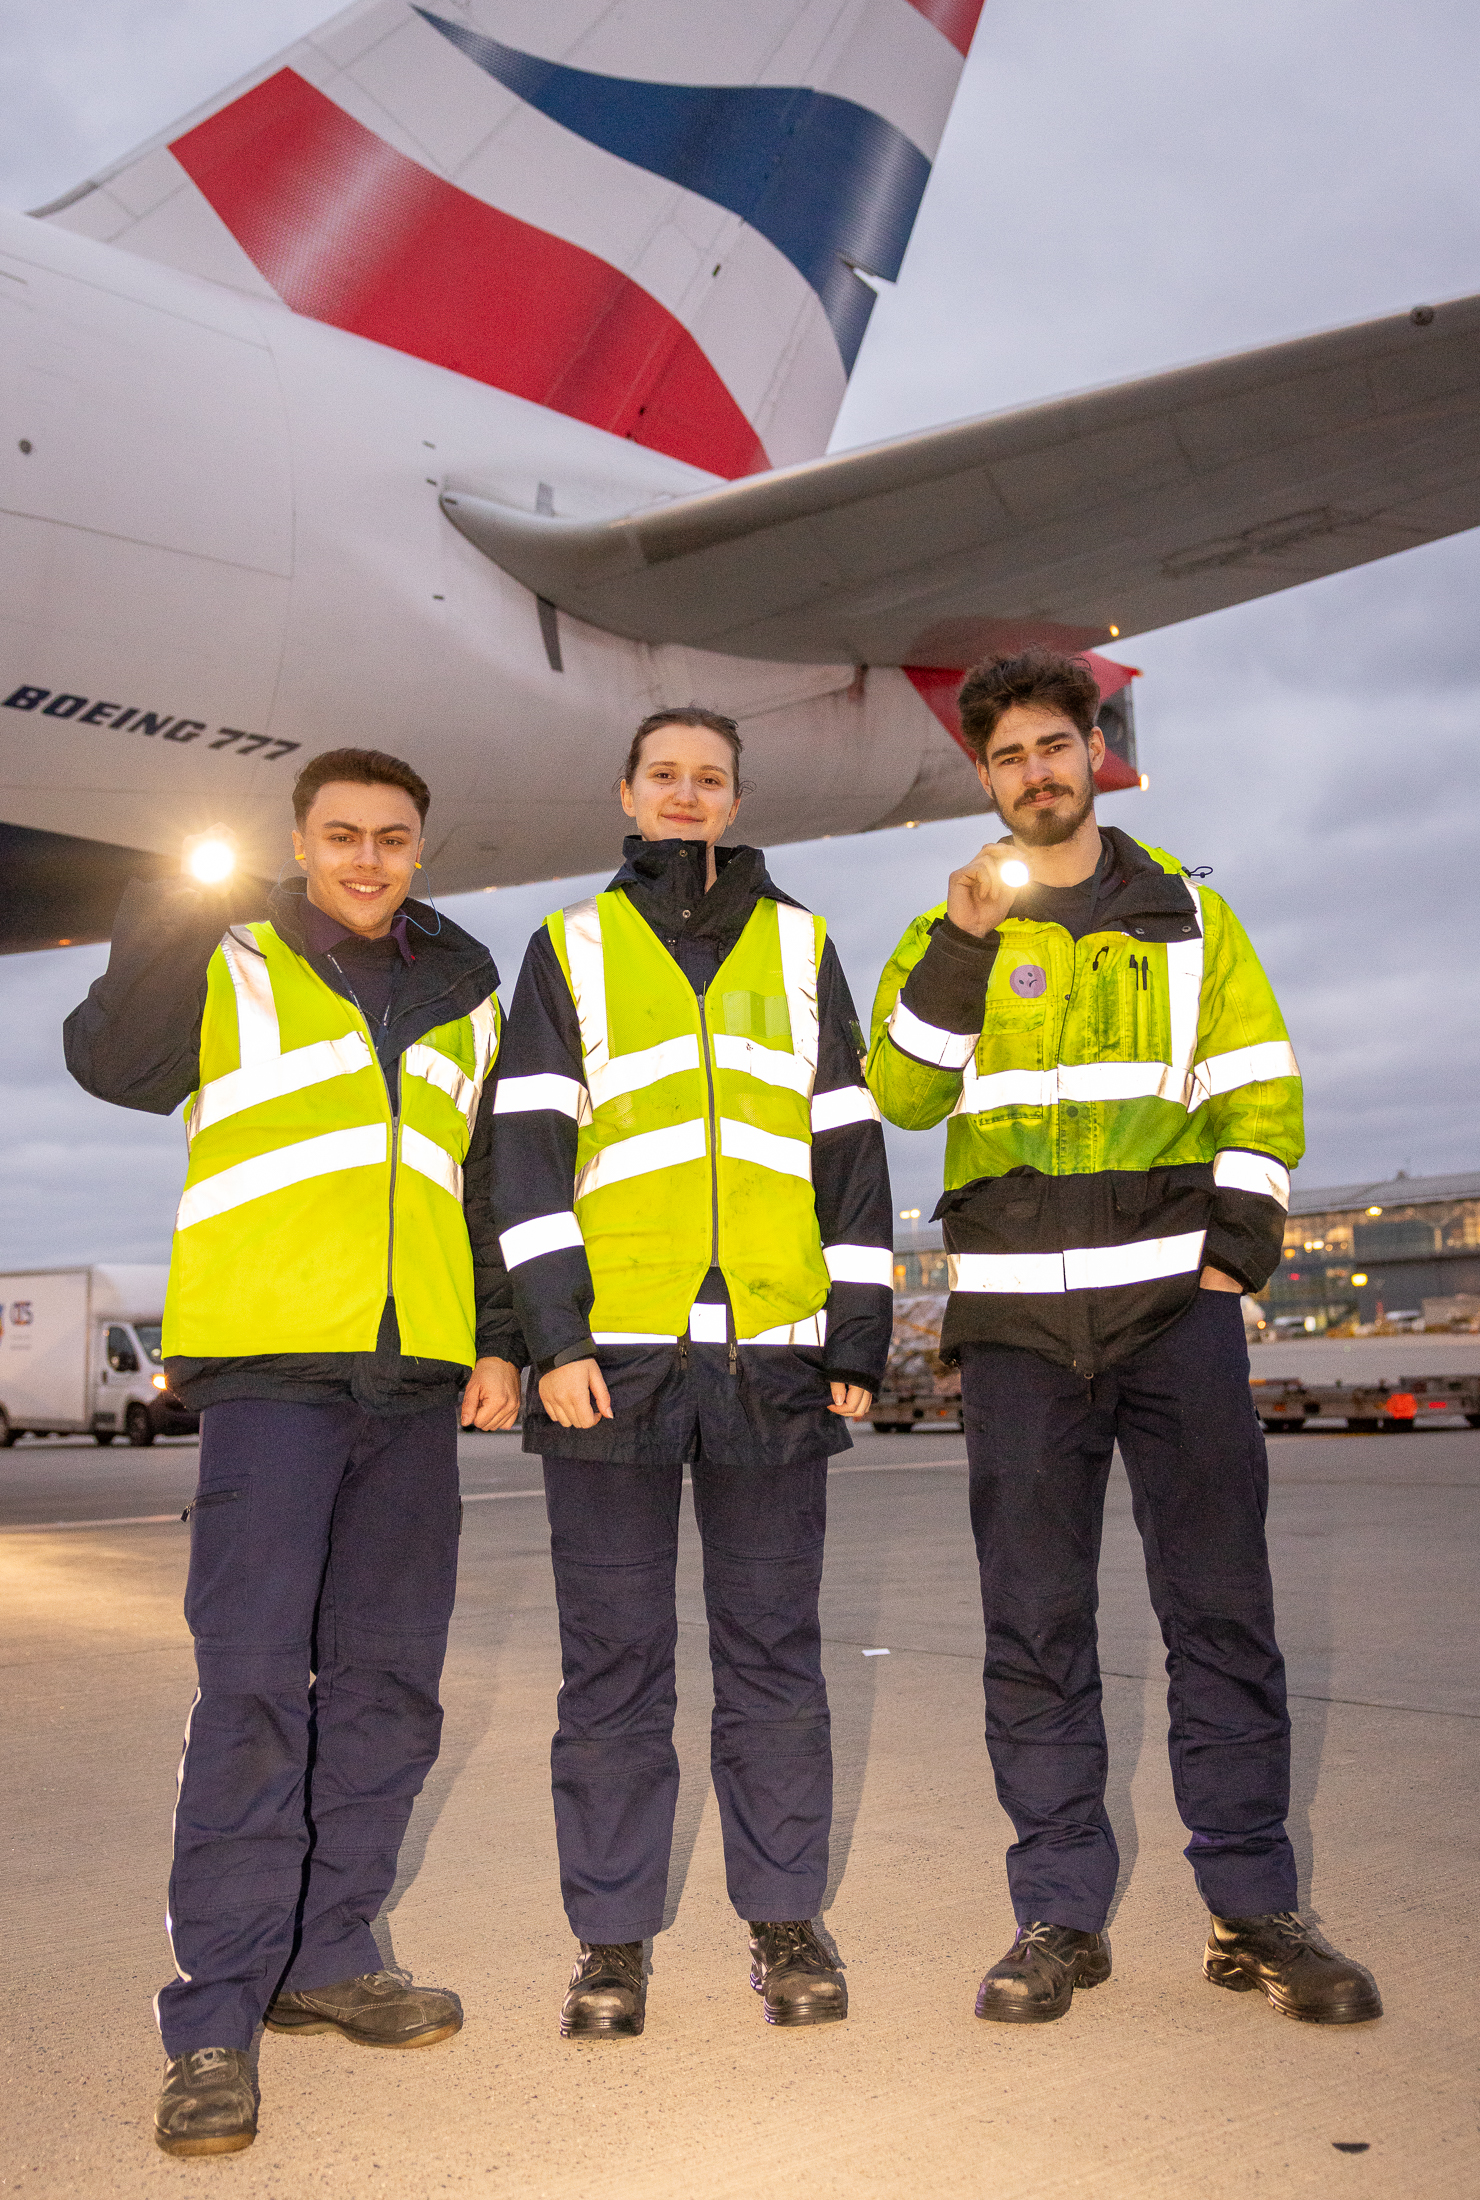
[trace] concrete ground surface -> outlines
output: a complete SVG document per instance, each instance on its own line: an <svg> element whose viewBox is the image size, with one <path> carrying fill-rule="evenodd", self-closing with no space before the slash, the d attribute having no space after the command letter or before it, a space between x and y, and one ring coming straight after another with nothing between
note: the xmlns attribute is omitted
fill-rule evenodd
<svg viewBox="0 0 1480 2200"><path fill-rule="evenodd" d="M462 1994L467 2026L450 2044L402 2056L358 2050L334 2036L263 2040L261 2135L252 2151L216 2161L173 2163L153 2147L150 2114L162 2063L148 2004L168 1965L162 1922L173 1783L193 1667L180 1611L194 1445L103 1451L55 1440L0 1453L0 1658L5 1663L7 1943L0 2092L0 2195L598 2195L616 2200L751 2200L754 2194L1016 2196L1472 2195L1480 2190L1475 1920L1480 1433L1429 1428L1409 1440L1327 1434L1272 1438L1271 1532L1295 1723L1295 1836L1307 1909L1379 1975L1386 2017L1350 2030L1303 2027L1201 1980L1203 1923L1168 1785L1162 1665L1123 1477L1112 1479L1102 1570L1101 1652L1114 1761L1110 1804L1124 1854L1112 1980L1047 2028L991 2027L973 2018L976 1980L1011 1940L998 1811L981 1740L980 1629L959 1434L863 1439L833 1475L824 1616L839 1779L835 1861L825 1920L846 1959L853 2009L845 2026L770 2031L748 1986L744 1932L728 1906L706 1762L708 1675L692 1523L683 1553L679 1742L685 1770L667 1932L655 1943L646 2036L635 2042L562 2044L555 2019L573 1948L559 1905L546 1769L558 1651L539 1482L513 1437L466 1439L462 1584L446 1678L445 1751L417 1811L384 1927L388 1955Z"/></svg>

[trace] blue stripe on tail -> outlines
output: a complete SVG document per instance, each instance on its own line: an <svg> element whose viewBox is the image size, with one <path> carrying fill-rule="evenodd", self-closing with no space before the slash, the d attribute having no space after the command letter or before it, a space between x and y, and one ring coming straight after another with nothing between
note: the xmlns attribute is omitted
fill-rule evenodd
<svg viewBox="0 0 1480 2200"><path fill-rule="evenodd" d="M853 269L896 280L931 169L928 160L908 138L880 116L850 101L804 88L712 87L661 84L591 73L532 56L419 8L414 11L489 74L545 116L600 148L728 209L762 234L796 267L819 297L850 374L866 329L875 294Z"/></svg>

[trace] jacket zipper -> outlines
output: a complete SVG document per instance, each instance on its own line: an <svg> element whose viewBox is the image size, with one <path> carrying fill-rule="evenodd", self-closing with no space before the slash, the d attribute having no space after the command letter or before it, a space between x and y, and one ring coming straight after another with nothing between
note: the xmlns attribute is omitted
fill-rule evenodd
<svg viewBox="0 0 1480 2200"><path fill-rule="evenodd" d="M711 1171L711 1268L718 1266L718 1236L719 1208L717 1158L717 1107L705 1006L703 996L696 996L701 1027L701 1040L708 1092L709 1152Z"/></svg>

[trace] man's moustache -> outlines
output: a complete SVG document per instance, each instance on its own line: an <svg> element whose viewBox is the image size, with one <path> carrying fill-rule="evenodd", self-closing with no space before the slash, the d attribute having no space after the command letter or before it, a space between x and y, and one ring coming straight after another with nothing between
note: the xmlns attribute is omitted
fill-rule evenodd
<svg viewBox="0 0 1480 2200"><path fill-rule="evenodd" d="M1041 797L1045 795L1055 799L1061 796L1073 796L1074 789L1065 785L1051 783L1037 788L1022 796L1014 807L1030 807Z"/></svg>

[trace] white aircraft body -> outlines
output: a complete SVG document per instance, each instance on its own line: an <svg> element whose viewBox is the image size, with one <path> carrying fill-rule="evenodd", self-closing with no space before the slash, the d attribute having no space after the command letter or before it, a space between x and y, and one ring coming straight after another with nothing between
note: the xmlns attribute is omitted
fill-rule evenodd
<svg viewBox="0 0 1480 2200"><path fill-rule="evenodd" d="M828 458L823 454L880 280L896 277L981 5L972 0L529 0L363 0L102 176L35 214L0 218L0 950L100 936L126 875L176 863L183 836L224 822L256 876L277 874L291 776L312 753L350 743L408 755L432 783L431 884L444 892L589 871L611 857L611 788L633 724L655 706L701 700L743 721L751 838L768 843L970 813L986 805L953 726L958 671L986 649L1040 640L1084 650L1480 523L1480 301L1466 300ZM1107 697L1122 689L1106 786L1136 785L1124 670L1093 656Z"/></svg>

